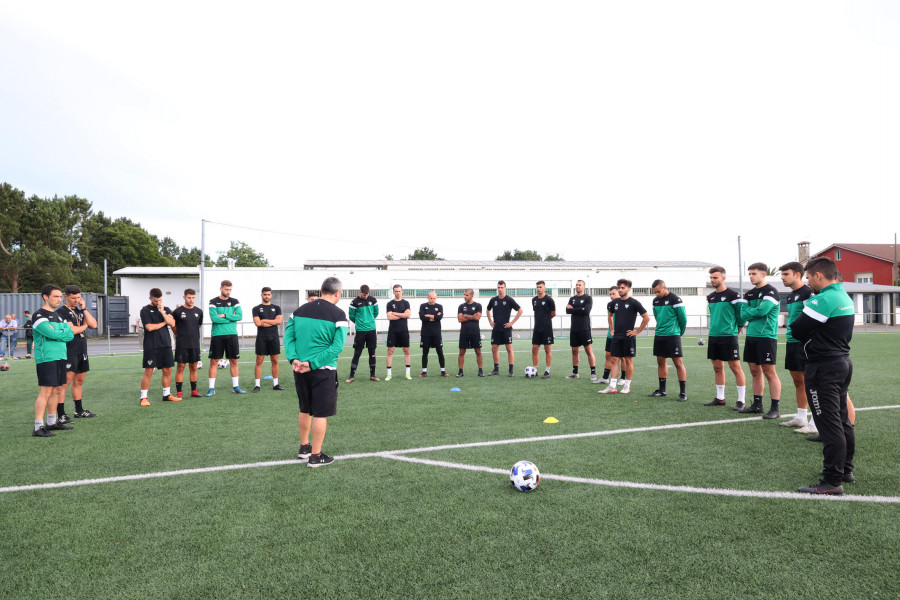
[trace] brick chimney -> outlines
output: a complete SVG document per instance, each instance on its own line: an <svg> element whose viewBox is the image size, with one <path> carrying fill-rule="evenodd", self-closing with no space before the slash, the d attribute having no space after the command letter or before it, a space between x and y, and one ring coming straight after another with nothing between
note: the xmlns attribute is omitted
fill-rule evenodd
<svg viewBox="0 0 900 600"><path fill-rule="evenodd" d="M801 264L805 266L808 261L810 257L809 246L810 242L806 241L802 241L798 243L798 260Z"/></svg>

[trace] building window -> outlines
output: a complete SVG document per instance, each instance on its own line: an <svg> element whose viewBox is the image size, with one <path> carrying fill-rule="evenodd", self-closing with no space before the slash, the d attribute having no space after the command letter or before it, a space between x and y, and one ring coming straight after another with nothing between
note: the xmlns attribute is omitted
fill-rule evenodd
<svg viewBox="0 0 900 600"><path fill-rule="evenodd" d="M873 273L869 272L870 273L855 273L855 283L874 283Z"/></svg>
<svg viewBox="0 0 900 600"><path fill-rule="evenodd" d="M835 252L835 261L839 261L842 260L842 253L840 249L836 249Z"/></svg>

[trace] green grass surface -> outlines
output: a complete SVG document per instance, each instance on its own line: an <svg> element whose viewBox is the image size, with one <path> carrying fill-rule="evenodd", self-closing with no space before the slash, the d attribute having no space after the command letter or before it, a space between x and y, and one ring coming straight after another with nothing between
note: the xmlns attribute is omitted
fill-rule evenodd
<svg viewBox="0 0 900 600"><path fill-rule="evenodd" d="M296 398L286 364L282 364L284 392L276 393L265 379L262 394L232 395L226 373L220 370L217 397L162 403L158 373L153 379L150 408L138 407L139 356L92 356L84 405L101 415L47 440L30 437L36 382L33 362L18 360L0 378L0 488L281 460L293 462L233 470L0 493L0 598L500 598L529 596L547 598L893 598L900 596L900 504L832 501L807 498L753 498L619 487L553 479L552 475L611 481L784 493L816 480L822 448L774 422L748 418L740 422L566 439L553 439L412 453L405 456L504 470L521 458L535 462L546 476L535 493L516 493L502 474L404 462L381 456L340 459L352 455L435 446L735 419L739 415L725 407L702 407L714 393L711 367L693 338L685 338L689 402L646 398L657 385L650 338L640 338L632 395L600 396L588 379L566 380L572 362L566 341L558 341L552 380L525 380L520 374L531 358L527 342L516 342L517 377L477 378L471 354L464 378L439 379L433 353L427 380L403 380L403 358L395 355L393 382L341 384L338 415L330 420L325 450L340 460L319 470L297 463ZM858 412L856 484L845 488L855 496L899 496L897 427L900 408ZM850 393L857 407L898 406L900 337L858 333L853 342L854 380ZM252 351L245 351L240 384L252 389ZM793 412L793 386L782 370L785 415ZM456 372L455 343L447 342L448 372ZM339 361L341 382L347 376L349 357ZM379 347L378 376L384 376L384 347ZM413 376L419 373L418 348L413 348ZM728 399L732 405L736 392L729 372ZM678 391L673 369L669 388ZM561 422L543 424L549 415Z"/></svg>

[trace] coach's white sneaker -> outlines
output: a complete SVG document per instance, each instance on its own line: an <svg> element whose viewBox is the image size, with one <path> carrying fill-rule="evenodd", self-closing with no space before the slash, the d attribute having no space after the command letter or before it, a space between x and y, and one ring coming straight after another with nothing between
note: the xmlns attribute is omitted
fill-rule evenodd
<svg viewBox="0 0 900 600"><path fill-rule="evenodd" d="M780 423L781 426L788 427L805 427L808 423L806 418L802 418L796 415L790 420L785 422Z"/></svg>
<svg viewBox="0 0 900 600"><path fill-rule="evenodd" d="M620 391L618 392L621 394L626 394L630 393L630 385L624 385Z"/></svg>
<svg viewBox="0 0 900 600"><path fill-rule="evenodd" d="M609 386L607 387L602 389L597 392L600 394L615 394L619 393L617 389L615 387Z"/></svg>
<svg viewBox="0 0 900 600"><path fill-rule="evenodd" d="M623 379L619 379L617 383L617 385L622 386L626 385L625 384L625 380Z"/></svg>
<svg viewBox="0 0 900 600"><path fill-rule="evenodd" d="M805 434L817 434L818 431L815 425L810 423L802 427L794 430L794 433Z"/></svg>

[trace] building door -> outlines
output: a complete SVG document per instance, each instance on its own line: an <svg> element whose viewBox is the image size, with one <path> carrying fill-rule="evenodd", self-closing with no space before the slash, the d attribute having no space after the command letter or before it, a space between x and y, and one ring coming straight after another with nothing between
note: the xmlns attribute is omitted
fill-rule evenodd
<svg viewBox="0 0 900 600"><path fill-rule="evenodd" d="M279 336L283 336L285 326L290 315L299 307L300 293L298 290L273 290L272 295L272 303L280 306L282 310L283 320L282 325L279 326Z"/></svg>
<svg viewBox="0 0 900 600"><path fill-rule="evenodd" d="M882 313L882 294L863 294L863 308L865 323L884 323L884 316Z"/></svg>

